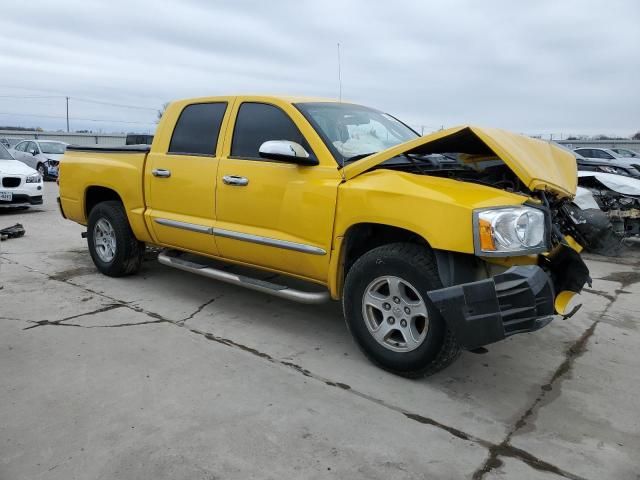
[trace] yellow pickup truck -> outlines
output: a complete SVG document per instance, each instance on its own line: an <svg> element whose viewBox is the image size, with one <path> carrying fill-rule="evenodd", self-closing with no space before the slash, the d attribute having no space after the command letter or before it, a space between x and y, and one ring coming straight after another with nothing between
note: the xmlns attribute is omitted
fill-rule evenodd
<svg viewBox="0 0 640 480"><path fill-rule="evenodd" d="M393 116L361 105L320 99L266 96L232 96L190 99L174 102L165 111L151 146L144 145L115 148L69 147L60 165L60 205L63 216L88 227L85 235L91 256L99 272L116 277L139 271L145 244L163 247L158 259L162 264L285 298L310 303L341 299L346 323L357 344L371 361L394 373L412 377L431 374L452 363L463 349L474 350L520 332L531 332L548 324L556 314L568 315L570 298L591 280L579 253L579 213L571 203L577 184L576 161L570 153L547 143L497 129L463 126L421 136ZM279 274L283 281L264 280L249 272L266 271ZM220 262L242 265L242 274L220 266Z"/></svg>

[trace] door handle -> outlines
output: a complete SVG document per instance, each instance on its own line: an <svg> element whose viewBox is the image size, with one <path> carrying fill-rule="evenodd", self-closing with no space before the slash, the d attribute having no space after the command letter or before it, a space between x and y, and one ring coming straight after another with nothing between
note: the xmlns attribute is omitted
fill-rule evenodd
<svg viewBox="0 0 640 480"><path fill-rule="evenodd" d="M152 175L156 177L165 178L167 178L171 176L171 171L164 169L153 169L152 171Z"/></svg>
<svg viewBox="0 0 640 480"><path fill-rule="evenodd" d="M224 176L223 177L223 182L228 185L237 186L244 186L248 185L249 181L246 177L243 177L235 175L226 175Z"/></svg>

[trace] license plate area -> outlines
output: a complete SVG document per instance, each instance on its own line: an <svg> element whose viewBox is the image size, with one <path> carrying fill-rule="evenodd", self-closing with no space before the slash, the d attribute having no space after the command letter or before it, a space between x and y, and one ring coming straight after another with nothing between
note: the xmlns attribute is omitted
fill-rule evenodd
<svg viewBox="0 0 640 480"><path fill-rule="evenodd" d="M9 201L9 202L13 200L12 192L0 192L0 201Z"/></svg>

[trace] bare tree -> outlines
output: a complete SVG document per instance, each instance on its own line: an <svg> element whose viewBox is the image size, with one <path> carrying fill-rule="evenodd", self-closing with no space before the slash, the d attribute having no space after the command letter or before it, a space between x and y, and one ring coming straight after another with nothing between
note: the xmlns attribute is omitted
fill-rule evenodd
<svg viewBox="0 0 640 480"><path fill-rule="evenodd" d="M159 122L161 119L169 104L169 102L165 102L164 104L163 102L161 109L160 108L157 112L157 116L156 123L160 123Z"/></svg>

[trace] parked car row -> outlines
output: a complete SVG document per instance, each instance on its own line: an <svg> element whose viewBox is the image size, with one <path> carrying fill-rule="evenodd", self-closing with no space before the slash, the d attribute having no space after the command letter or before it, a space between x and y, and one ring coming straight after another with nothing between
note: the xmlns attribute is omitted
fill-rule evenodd
<svg viewBox="0 0 640 480"><path fill-rule="evenodd" d="M581 170L592 171L622 175L640 178L640 154L631 150L619 148L613 149L589 147L581 147L573 150Z"/></svg>
<svg viewBox="0 0 640 480"><path fill-rule="evenodd" d="M3 144L0 144L0 207L25 207L42 204L43 200L42 192L43 188L43 178L36 170L15 159Z"/></svg>

